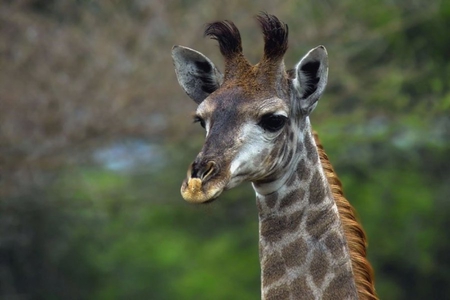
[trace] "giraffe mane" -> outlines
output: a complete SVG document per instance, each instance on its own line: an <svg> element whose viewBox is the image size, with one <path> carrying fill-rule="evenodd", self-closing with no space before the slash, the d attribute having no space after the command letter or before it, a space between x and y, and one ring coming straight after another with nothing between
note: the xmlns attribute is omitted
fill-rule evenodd
<svg viewBox="0 0 450 300"><path fill-rule="evenodd" d="M356 216L356 212L344 195L342 185L340 180L337 176L320 141L317 133L313 132L314 137L322 166L331 189L335 202L337 206L347 241L351 258L355 282L360 300L368 299L373 300L378 299L375 292L374 281L374 276L372 267L366 257L367 239L364 231Z"/></svg>

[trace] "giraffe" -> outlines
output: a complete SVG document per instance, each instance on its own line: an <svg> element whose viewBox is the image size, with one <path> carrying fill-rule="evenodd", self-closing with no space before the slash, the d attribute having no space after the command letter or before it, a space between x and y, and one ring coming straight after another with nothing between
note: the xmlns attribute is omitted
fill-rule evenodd
<svg viewBox="0 0 450 300"><path fill-rule="evenodd" d="M205 35L217 40L225 63L224 75L220 72L210 59L198 51L182 46L173 46L172 55L178 82L190 98L198 104L194 118L206 131L206 138L202 149L188 169L187 176L181 187L181 193L184 199L191 203L207 203L217 199L222 192L247 181L251 182L255 191L259 218L259 251L261 270L261 299L376 299L371 267L366 258L366 242L364 232L355 217L353 209L343 195L341 185L316 134L312 130L309 118L326 86L328 74L328 63L327 52L324 46L319 46L309 51L292 70L286 70L283 58L288 46L288 26L272 15L262 13L256 17L264 35L264 54L259 63L253 65L243 56L240 32L232 21L225 21L206 24Z"/></svg>

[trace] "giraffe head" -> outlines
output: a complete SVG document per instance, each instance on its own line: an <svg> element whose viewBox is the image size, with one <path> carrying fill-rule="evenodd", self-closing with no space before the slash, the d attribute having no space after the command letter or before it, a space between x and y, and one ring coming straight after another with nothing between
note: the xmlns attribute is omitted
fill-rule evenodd
<svg viewBox="0 0 450 300"><path fill-rule="evenodd" d="M312 49L303 57L293 70L286 71L283 59L288 43L288 27L274 16L262 13L257 18L263 32L265 45L263 58L254 66L243 56L240 33L234 24L229 21L217 22L206 25L205 35L217 40L225 62L225 69L223 75L205 55L188 47L174 46L172 52L177 78L182 88L198 105L194 120L206 129L206 140L200 152L190 167L181 188L181 193L186 202L203 203L216 199L224 190L229 189L245 181L250 181L257 185L266 185L272 189L271 185L284 175L289 167L294 152L304 146L297 143L298 135L301 135L310 114L324 90L327 82L327 52L323 46Z"/></svg>

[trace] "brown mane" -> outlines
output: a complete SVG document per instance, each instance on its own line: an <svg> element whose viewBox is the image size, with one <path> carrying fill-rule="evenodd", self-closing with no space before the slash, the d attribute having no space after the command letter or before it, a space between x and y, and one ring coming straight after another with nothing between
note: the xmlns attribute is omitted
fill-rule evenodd
<svg viewBox="0 0 450 300"><path fill-rule="evenodd" d="M335 201L337 205L340 217L342 222L350 253L355 281L357 288L359 299L363 300L367 299L374 300L378 299L375 292L373 270L369 262L366 257L366 250L367 244L365 232L357 220L355 210L344 196L341 182L337 176L327 156L316 132L313 132L314 137L323 169L325 173Z"/></svg>

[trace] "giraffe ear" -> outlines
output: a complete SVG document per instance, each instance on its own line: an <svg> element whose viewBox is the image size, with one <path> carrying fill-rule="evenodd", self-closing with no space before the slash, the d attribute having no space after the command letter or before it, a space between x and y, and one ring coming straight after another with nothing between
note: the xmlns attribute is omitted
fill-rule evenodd
<svg viewBox="0 0 450 300"><path fill-rule="evenodd" d="M189 48L180 46L174 46L172 49L172 56L178 81L181 86L188 95L191 98L198 104L200 103L213 92L220 87L223 81L223 76L220 72L206 56L199 52Z"/></svg>
<svg viewBox="0 0 450 300"><path fill-rule="evenodd" d="M295 100L298 101L302 113L308 115L312 112L326 87L328 75L328 63L327 52L324 46L318 46L307 53L300 61L295 68L295 77L292 81L295 88L298 92L299 97Z"/></svg>

